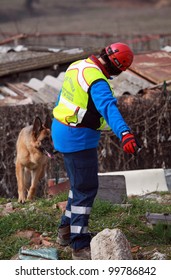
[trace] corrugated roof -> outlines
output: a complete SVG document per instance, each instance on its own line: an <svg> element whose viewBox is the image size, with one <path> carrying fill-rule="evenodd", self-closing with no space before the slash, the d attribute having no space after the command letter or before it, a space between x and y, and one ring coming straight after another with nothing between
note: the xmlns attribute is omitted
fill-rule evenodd
<svg viewBox="0 0 171 280"><path fill-rule="evenodd" d="M171 54L163 51L156 52L145 54L140 54L136 55L131 69L114 78L111 82L116 96L120 96L126 92L135 95L142 89L150 88L158 84L162 84L164 80L171 80ZM60 75L52 76L55 72L47 75L49 71L43 72L42 79L36 75L36 73L31 71L29 75L32 78L25 81L6 81L2 76L0 87L0 106L9 105L19 105L31 103L47 103L56 102L57 96L62 86L65 72L60 72ZM40 71L45 68L46 63L53 64L55 61L62 64L67 62L69 64L71 60L80 59L89 55L94 51L88 52L83 51L83 52L78 49L73 49L58 51L55 49L56 53L44 52L44 48L42 48L43 52L31 51L22 51L18 49L13 52L0 54L0 60L4 56L3 64L6 71L11 74L16 71L15 66L17 67L17 71L21 72L25 70L32 69L32 70L37 67ZM52 60L48 61L49 55L51 56ZM2 69L0 67L0 73L2 73ZM9 58L12 59L10 63ZM9 65L11 69L8 69ZM2 75L4 75L4 71Z"/></svg>
<svg viewBox="0 0 171 280"><path fill-rule="evenodd" d="M140 90L145 89L154 85L152 83L133 72L129 70L128 70L123 72L117 77L116 77L112 80L110 82L112 85L115 95L116 96L120 96L126 93L133 94L131 95L136 95Z"/></svg>
<svg viewBox="0 0 171 280"><path fill-rule="evenodd" d="M26 71L44 68L46 67L68 63L70 63L78 59L84 58L92 54L92 53L97 54L100 50L92 48L84 49L80 48L68 49L57 49L53 48L35 47L20 48L20 52L18 48L11 47L10 50L7 46L5 52L4 45L0 52L0 77Z"/></svg>
<svg viewBox="0 0 171 280"><path fill-rule="evenodd" d="M171 54L170 52L162 51L156 51L158 52L154 52L143 54L136 54L132 65L131 66L131 70L135 72L137 74L143 77L147 80L155 84L157 84L161 83L165 81L171 80Z"/></svg>
<svg viewBox="0 0 171 280"><path fill-rule="evenodd" d="M97 55L98 50L93 48L89 48L85 49L81 48L69 48L71 49L64 48L64 49L44 47L25 47L21 45L17 46L0 46L0 76L1 80L0 89L0 106L9 105L19 105L31 103L51 102L55 102L58 94L61 88L63 80L63 74L61 73L55 77L47 74L47 70L45 75L43 79L37 78L36 74L33 70L42 71L44 75L44 69L48 69L52 66L54 70L58 68L58 65L68 65L72 62L76 60L84 58L88 56L93 53ZM12 76L17 73L26 73L27 78L31 76L32 77L30 80L19 82L17 78L17 82L14 81L16 79L7 79L12 81L8 82L3 78L8 77L14 77ZM27 73L31 73L28 76Z"/></svg>
<svg viewBox="0 0 171 280"><path fill-rule="evenodd" d="M57 97L62 86L64 74L64 72L62 72L57 76L59 77L55 77L48 75L42 80L40 80L36 78L31 78L29 82L27 83L22 82L18 83L11 83L7 82L4 84L0 85L0 106L9 105L20 105L38 103L47 103L56 102L57 98Z"/></svg>

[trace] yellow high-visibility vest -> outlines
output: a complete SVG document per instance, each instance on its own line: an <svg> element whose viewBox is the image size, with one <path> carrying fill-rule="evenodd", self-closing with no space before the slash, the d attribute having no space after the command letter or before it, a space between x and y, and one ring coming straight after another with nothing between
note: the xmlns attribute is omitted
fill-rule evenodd
<svg viewBox="0 0 171 280"><path fill-rule="evenodd" d="M84 60L80 60L71 64L67 70L65 76L60 96L59 101L57 105L53 110L53 114L56 119L66 125L74 127L80 126L83 127L87 127L98 130L110 129L106 122L97 110L93 102L89 93L89 89L92 83L97 80L102 79L106 81L109 85L111 89L111 87L107 79L99 67L89 58Z"/></svg>

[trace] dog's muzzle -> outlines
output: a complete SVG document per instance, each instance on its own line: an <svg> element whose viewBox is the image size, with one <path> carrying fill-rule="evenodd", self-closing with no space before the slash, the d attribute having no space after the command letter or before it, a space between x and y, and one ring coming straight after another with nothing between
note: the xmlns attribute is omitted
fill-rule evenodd
<svg viewBox="0 0 171 280"><path fill-rule="evenodd" d="M39 148L40 151L48 157L52 159L53 159L55 155L57 152L58 151L55 151L52 143L50 139L48 138L46 138L41 141L41 146Z"/></svg>

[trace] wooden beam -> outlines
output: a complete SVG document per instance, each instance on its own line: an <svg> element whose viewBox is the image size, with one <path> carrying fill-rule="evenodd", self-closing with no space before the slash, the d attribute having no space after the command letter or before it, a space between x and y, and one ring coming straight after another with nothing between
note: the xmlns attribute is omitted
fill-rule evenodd
<svg viewBox="0 0 171 280"><path fill-rule="evenodd" d="M165 213L161 214L157 213L151 213L147 212L146 215L147 220L153 225L155 225L159 223L164 224L171 224L171 214Z"/></svg>

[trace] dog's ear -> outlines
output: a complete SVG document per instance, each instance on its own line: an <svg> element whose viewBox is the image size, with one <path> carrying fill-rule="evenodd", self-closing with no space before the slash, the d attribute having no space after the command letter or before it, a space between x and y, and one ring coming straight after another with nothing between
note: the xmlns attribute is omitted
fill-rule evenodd
<svg viewBox="0 0 171 280"><path fill-rule="evenodd" d="M37 139L38 135L39 137L40 131L41 131L43 127L42 126L42 122L40 118L38 117L37 116L34 120L33 125L33 133L36 139Z"/></svg>
<svg viewBox="0 0 171 280"><path fill-rule="evenodd" d="M46 128L51 129L52 121L51 116L50 118L49 114L47 114L46 117L44 125Z"/></svg>

